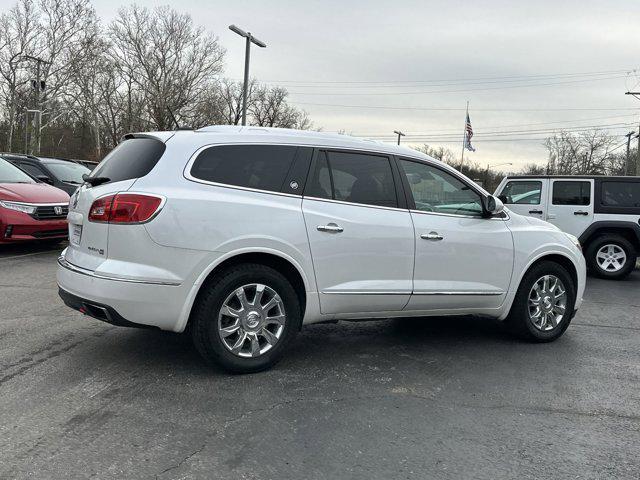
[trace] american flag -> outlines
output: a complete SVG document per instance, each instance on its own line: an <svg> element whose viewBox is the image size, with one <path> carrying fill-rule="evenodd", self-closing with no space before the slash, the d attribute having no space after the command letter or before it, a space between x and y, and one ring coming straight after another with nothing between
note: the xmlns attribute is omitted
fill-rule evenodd
<svg viewBox="0 0 640 480"><path fill-rule="evenodd" d="M475 148L471 145L471 139L473 136L473 131L470 119L468 112L467 112L466 116L465 131L465 143L464 145L466 149L470 151L475 152Z"/></svg>

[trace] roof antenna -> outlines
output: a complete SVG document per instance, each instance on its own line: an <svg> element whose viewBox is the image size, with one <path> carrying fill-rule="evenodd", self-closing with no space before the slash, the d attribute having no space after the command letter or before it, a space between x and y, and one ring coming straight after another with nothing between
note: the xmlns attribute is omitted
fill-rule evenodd
<svg viewBox="0 0 640 480"><path fill-rule="evenodd" d="M168 105L166 108L170 115L173 122L174 123L177 130L192 130L192 128L188 127L181 127L178 122L170 107Z"/></svg>

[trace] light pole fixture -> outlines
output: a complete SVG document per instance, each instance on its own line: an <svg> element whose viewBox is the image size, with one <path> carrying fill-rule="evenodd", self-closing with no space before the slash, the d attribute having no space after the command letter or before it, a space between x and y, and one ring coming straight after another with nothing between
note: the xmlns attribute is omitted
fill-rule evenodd
<svg viewBox="0 0 640 480"><path fill-rule="evenodd" d="M394 132L398 137L397 141L397 145L400 145L401 137L406 135L404 133L398 130L394 130Z"/></svg>
<svg viewBox="0 0 640 480"><path fill-rule="evenodd" d="M246 32L234 25L230 25L229 29L235 33L246 39L245 56L244 78L243 87L243 95L242 118L242 125L245 126L246 124L247 99L248 93L249 73L250 51L250 45L253 43L262 48L266 47L265 43L252 36L251 32Z"/></svg>

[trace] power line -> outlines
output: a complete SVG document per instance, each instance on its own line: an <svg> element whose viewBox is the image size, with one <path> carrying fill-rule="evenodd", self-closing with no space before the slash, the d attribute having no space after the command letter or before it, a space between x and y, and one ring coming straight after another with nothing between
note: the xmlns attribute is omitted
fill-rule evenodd
<svg viewBox="0 0 640 480"><path fill-rule="evenodd" d="M386 106L336 104L305 102L292 101L291 103L298 105L334 107L345 108L377 109L390 110L404 110L427 111L465 111L465 108L417 107L408 107ZM473 111L504 112L537 112L560 111L640 111L640 108L625 107L619 108L584 108L580 107L576 108L569 107L555 108L475 108L474 106Z"/></svg>
<svg viewBox="0 0 640 480"><path fill-rule="evenodd" d="M608 119L619 118L635 117L637 114L624 114L626 115L621 115L598 117L592 117L581 119L576 119L546 122L542 122L523 124L500 125L494 126L483 126L484 129L513 128L532 126L552 125L566 123ZM458 132L460 129L446 129L444 130L434 130L428 133L430 134L437 133ZM387 133L373 133L365 134L353 133L354 136L385 136ZM409 135L428 134L425 132L417 132L404 132ZM579 127L582 125L575 125L575 127ZM572 126L567 127L572 129Z"/></svg>
<svg viewBox="0 0 640 480"><path fill-rule="evenodd" d="M493 136L515 135L525 133L552 133L559 130L556 128L549 128L545 129L506 130L498 131L482 131L474 133L474 137ZM575 131L581 131L595 129L620 128L634 125L634 123L625 122L627 123L621 122L617 123L578 126L561 129L568 132ZM414 134L407 134L406 137L422 137L426 136L431 138L442 137L450 137L459 136L459 133L418 133ZM362 136L373 137L389 137L389 134L366 134Z"/></svg>
<svg viewBox="0 0 640 480"><path fill-rule="evenodd" d="M544 78L516 79L510 80L506 79L502 80L457 80L437 82L431 81L420 83L407 84L397 83L363 84L315 84L311 83L307 84L290 84L289 86L296 88L333 89L356 89L360 90L365 89L388 89L414 87L422 87L426 86L431 87L464 86L473 85L514 84L535 85L531 82L549 81L552 80L564 80L577 78L581 77L548 77ZM620 78L625 78L628 76L620 74L616 75L609 74L605 76L601 75L591 75L583 80L571 80L572 82L578 82L602 80ZM272 85L278 85L275 81Z"/></svg>
<svg viewBox="0 0 640 480"><path fill-rule="evenodd" d="M542 137L524 137L522 138L513 138L491 139L481 139L482 143L492 142L514 142L519 141L540 142L546 139ZM454 140L437 140L432 143L440 144L460 144L460 139ZM429 143L428 140L411 139L406 141L409 143ZM624 134L611 134L612 137L620 137L624 136ZM393 139L388 139L389 142L393 141ZM379 141L385 141L386 140L379 139Z"/></svg>
<svg viewBox="0 0 640 480"><path fill-rule="evenodd" d="M630 73L635 72L635 69L628 69L581 72L563 73L538 74L530 75L492 76L487 77L447 78L424 80L395 80L373 81L355 81L347 80L343 81L339 80L324 81L320 80L266 80L265 83L294 84L394 84L401 83L414 84L440 82L467 81L478 81L508 79L516 79L537 78L542 79L550 77L567 77L597 75L602 75L618 73Z"/></svg>
<svg viewBox="0 0 640 480"><path fill-rule="evenodd" d="M477 91L485 91L509 89L520 88L532 88L553 86L572 85L581 83L606 80L624 78L626 75L618 76L594 78L595 79L573 80L562 82L545 83L521 85L504 85L492 87L458 89L448 90L409 91L397 92L356 92L350 93L336 92L301 92L289 91L289 94L294 95L329 96L372 96L395 95L414 95L431 94L454 93Z"/></svg>
<svg viewBox="0 0 640 480"><path fill-rule="evenodd" d="M516 131L509 133L487 133L482 136L475 134L474 137L478 142L487 140L504 139L506 140L523 135L537 135L539 139L552 134L557 133L557 130L531 131L522 130L524 131ZM448 135L407 135L407 141L436 142L440 142L448 140L456 140L459 135L453 134ZM376 137L365 135L361 137L384 141L393 139L389 135ZM607 129L610 135L621 136L610 132L614 130L627 129L631 124L624 125ZM584 129L564 130L565 132L574 133L588 132L590 129L586 128Z"/></svg>

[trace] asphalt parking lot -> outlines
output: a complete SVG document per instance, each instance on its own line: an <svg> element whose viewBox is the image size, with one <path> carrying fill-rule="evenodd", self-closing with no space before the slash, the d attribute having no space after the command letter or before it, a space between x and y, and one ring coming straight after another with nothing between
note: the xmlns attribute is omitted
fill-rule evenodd
<svg viewBox="0 0 640 480"><path fill-rule="evenodd" d="M637 479L640 474L640 273L637 269L628 280L620 283L589 278L584 304L565 336L553 344L533 345L512 340L496 322L470 318L443 318L354 322L306 327L285 359L272 371L246 376L233 376L205 367L185 335L113 327L71 311L58 300L55 278L57 250L0 246L0 478L56 478L384 479L399 478L476 479L521 478Z"/></svg>

